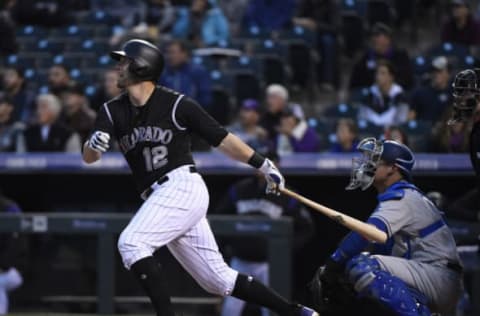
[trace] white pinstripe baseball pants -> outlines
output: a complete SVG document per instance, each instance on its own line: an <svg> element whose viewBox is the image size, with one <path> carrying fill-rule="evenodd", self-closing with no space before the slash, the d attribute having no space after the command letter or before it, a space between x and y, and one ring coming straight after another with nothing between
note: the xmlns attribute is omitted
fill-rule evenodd
<svg viewBox="0 0 480 316"><path fill-rule="evenodd" d="M143 204L121 234L118 243L118 248L125 266L128 269L139 260L152 255L159 248L166 245L172 254L179 262L205 290L213 294L224 296L231 294L235 284L238 272L230 268L225 262L219 250L206 217L209 201L209 194L206 186L201 176L197 173L191 173L188 166L183 166L173 170L167 174L169 180L162 184L155 187L153 192Z"/></svg>

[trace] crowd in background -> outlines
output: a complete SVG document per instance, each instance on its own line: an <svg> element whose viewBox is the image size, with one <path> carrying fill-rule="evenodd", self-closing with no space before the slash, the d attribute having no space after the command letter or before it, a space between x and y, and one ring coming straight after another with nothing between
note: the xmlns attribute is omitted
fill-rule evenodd
<svg viewBox="0 0 480 316"><path fill-rule="evenodd" d="M416 5L424 11L439 9L436 1L383 1L393 16L376 18L374 9L367 1L261 0L140 0L118 1L106 0L70 1L48 0L43 1L5 0L0 15L1 53L2 57L0 105L0 152L79 152L95 121L96 111L102 103L122 93L115 85L117 75L112 65L96 73L97 83L77 79L71 64L53 61L45 69L44 83L28 74L35 70L11 58L27 53L20 30L28 26L46 29L49 33L75 25L81 16L107 14L114 22L113 33L103 38L106 50L97 54L105 54L128 38L141 37L156 43L165 51L166 67L158 83L179 91L196 100L230 130L255 147L267 145L281 155L296 152L353 152L360 137L373 136L394 139L408 144L418 151L433 152L467 152L468 123L451 126L446 125L451 109L451 84L454 72L467 65L454 54L464 48L471 67L476 63L475 55L470 54L480 43L480 26L474 2L458 0L444 1L443 25L439 28L435 45L443 43L444 50L430 52L428 57L417 59L398 43L395 35L416 13L407 4ZM218 93L218 84L225 85L223 64L230 63L231 48L240 64L249 63L259 51L258 41L266 50L281 44L282 34L292 31L312 35L304 38L306 45L298 46L296 41L285 42L288 52L281 61L279 72L269 66L269 58L262 59L263 75L250 78L236 72L234 78L236 84L227 87L227 94ZM352 60L351 72L348 76L348 97L345 103L328 105L320 112L311 110L311 105L291 97L306 91L332 92L340 89L343 71L340 60L343 55ZM355 45L348 30L350 9L363 4L369 11L356 10L365 28L365 45ZM241 41L246 35L266 34L266 38ZM195 149L204 150L203 146L195 144ZM94 87L93 93L87 86Z"/></svg>

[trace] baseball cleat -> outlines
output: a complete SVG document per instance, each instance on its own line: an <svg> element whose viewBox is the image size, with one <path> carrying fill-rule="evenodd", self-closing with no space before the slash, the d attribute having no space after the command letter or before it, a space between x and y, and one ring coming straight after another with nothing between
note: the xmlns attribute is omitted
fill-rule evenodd
<svg viewBox="0 0 480 316"><path fill-rule="evenodd" d="M303 306L302 306L300 310L300 316L321 316L318 313L311 309L307 307Z"/></svg>

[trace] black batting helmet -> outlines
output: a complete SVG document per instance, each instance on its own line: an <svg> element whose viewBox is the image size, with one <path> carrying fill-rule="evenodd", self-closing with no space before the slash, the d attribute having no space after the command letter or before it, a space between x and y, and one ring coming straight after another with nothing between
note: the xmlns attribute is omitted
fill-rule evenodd
<svg viewBox="0 0 480 316"><path fill-rule="evenodd" d="M133 39L128 41L123 45L122 50L110 52L111 58L118 61L123 57L125 57L131 60L129 67L129 71L134 75L134 77L141 81L152 81L156 82L160 76L164 66L164 59L160 50L154 45L144 40L137 39Z"/></svg>
<svg viewBox="0 0 480 316"><path fill-rule="evenodd" d="M464 121L471 116L477 104L480 94L480 69L477 68L473 69L468 69L460 71L456 76L452 85L454 102L453 107L453 116L448 123L450 125L460 121Z"/></svg>

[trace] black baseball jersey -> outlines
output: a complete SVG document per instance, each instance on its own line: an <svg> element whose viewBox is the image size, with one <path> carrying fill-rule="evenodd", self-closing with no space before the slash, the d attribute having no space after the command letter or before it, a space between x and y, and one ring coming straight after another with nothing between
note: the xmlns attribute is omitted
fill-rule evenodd
<svg viewBox="0 0 480 316"><path fill-rule="evenodd" d="M218 146L228 133L223 127L210 116L194 101L174 91L158 85L144 106L137 107L132 104L127 93L121 95L105 103L99 111L93 131L102 131L108 133L118 141L120 148L126 159L132 171L135 182L139 191L142 192L158 179L170 171L183 165L194 164L191 152L191 134L196 133L214 147Z"/></svg>

